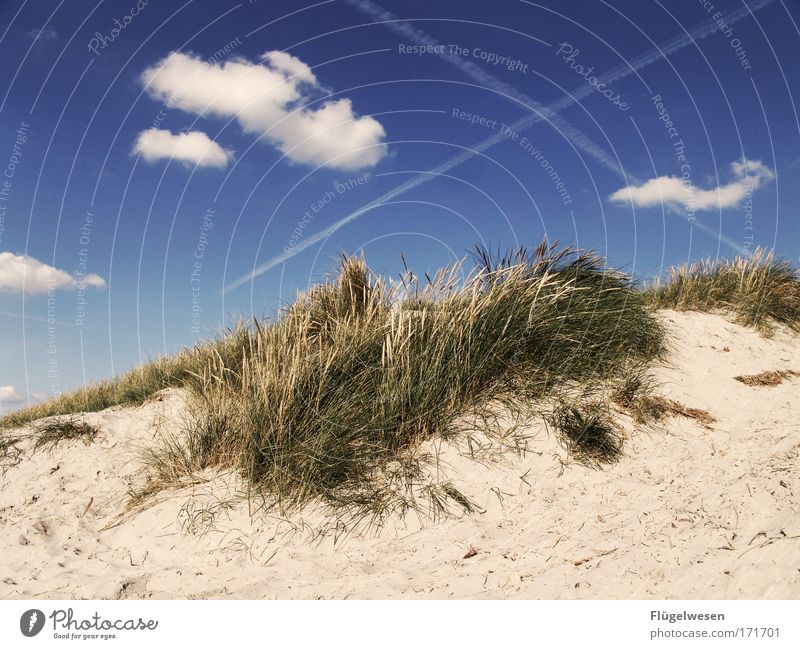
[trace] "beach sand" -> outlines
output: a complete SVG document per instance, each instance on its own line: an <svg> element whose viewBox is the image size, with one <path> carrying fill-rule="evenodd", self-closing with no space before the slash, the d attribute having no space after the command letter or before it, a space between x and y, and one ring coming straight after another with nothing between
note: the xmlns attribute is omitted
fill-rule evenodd
<svg viewBox="0 0 800 649"><path fill-rule="evenodd" d="M454 484L480 506L480 512L431 522L414 515L390 520L381 530L349 530L312 508L286 518L249 514L247 501L234 496L241 486L233 475L208 475L210 481L181 491L113 528L102 530L121 511L127 489L137 470L137 450L180 421L184 395L173 389L137 408L116 408L81 416L102 431L93 444L72 442L32 453L32 442L22 442L20 461L0 478L0 598L798 598L800 590L800 377L790 377L774 387L748 386L733 377L771 370L800 370L800 339L779 330L771 340L714 314L662 312L674 346L668 365L655 368L661 394L690 407L707 409L717 420L708 428L688 417L671 417L646 430L637 430L623 417L629 435L622 460L598 472L571 461L545 427L534 425L529 453L497 463L480 464L447 444L440 448L441 460Z"/></svg>

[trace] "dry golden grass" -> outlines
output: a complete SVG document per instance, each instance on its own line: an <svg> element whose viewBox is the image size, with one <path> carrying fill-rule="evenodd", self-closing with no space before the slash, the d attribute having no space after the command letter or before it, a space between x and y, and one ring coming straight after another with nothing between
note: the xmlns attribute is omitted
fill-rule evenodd
<svg viewBox="0 0 800 649"><path fill-rule="evenodd" d="M709 429L716 420L708 411L697 408L688 407L677 401L658 395L654 394L656 386L649 372L649 367L645 364L641 364L622 374L620 381L613 385L610 395L610 400L629 413L636 424L645 424L655 421L659 421L667 417L681 416L694 420Z"/></svg>
<svg viewBox="0 0 800 649"><path fill-rule="evenodd" d="M798 376L800 376L800 373L793 370L775 370L762 372L754 375L742 375L734 377L734 379L748 386L754 386L773 387L778 385L787 379Z"/></svg>
<svg viewBox="0 0 800 649"><path fill-rule="evenodd" d="M689 407L674 400L659 396L649 395L642 398L634 411L634 420L638 423L646 423L653 420L658 421L667 416L679 416L693 419L705 427L710 429L712 424L716 422L716 418L707 411L702 409Z"/></svg>

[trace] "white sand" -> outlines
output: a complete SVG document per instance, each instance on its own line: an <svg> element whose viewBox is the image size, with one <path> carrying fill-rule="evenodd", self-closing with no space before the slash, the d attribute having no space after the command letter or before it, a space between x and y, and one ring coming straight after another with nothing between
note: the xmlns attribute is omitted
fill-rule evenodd
<svg viewBox="0 0 800 649"><path fill-rule="evenodd" d="M152 441L154 420L170 427L180 416L182 397L178 390L136 409L113 409L84 416L103 431L94 445L63 444L54 450L33 452L26 442L22 461L0 478L0 598L16 598L798 598L800 590L800 379L791 379L776 387L749 387L733 380L734 375L781 369L800 369L800 341L780 331L772 340L713 315L664 313L677 345L668 368L658 369L662 393L688 406L708 409L718 420L710 430L687 418L669 418L659 431L632 432L622 461L600 472L573 463L562 469L563 454L556 441L542 430L527 457L488 467L460 456L453 448L442 450L455 484L486 511L422 526L416 518L393 522L376 535L337 535L329 530L310 544L308 535L325 523L318 513L283 521L273 517L252 520L243 502L225 508L233 478L219 477L192 492L188 489L117 527L100 531L119 511L128 481L136 469L135 448ZM478 554L463 558L471 547Z"/></svg>

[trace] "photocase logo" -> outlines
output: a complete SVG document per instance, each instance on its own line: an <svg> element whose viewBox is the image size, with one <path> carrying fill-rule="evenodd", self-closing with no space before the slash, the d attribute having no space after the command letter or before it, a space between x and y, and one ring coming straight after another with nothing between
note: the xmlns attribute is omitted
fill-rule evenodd
<svg viewBox="0 0 800 649"><path fill-rule="evenodd" d="M45 616L43 612L37 609L30 609L22 614L20 621L20 629L23 635L27 637L31 637L35 636L43 629L45 622Z"/></svg>

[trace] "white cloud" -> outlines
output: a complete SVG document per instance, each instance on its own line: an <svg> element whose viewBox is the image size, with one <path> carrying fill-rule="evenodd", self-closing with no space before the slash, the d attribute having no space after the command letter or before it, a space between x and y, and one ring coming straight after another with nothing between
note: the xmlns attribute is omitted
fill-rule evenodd
<svg viewBox="0 0 800 649"><path fill-rule="evenodd" d="M743 162L732 162L730 167L735 180L714 189L702 189L692 184L691 179L674 176L662 176L647 181L640 185L621 188L610 195L610 201L621 203L631 203L638 207L649 207L663 204L668 207L685 209L691 212L732 207L738 205L747 195L775 177L775 173L759 160L747 160Z"/></svg>
<svg viewBox="0 0 800 649"><path fill-rule="evenodd" d="M0 252L0 292L20 293L24 292L29 295L47 292L51 290L72 290L82 287L104 288L106 284L102 278L95 274L90 274L83 276L77 276L43 263L27 255L16 255L10 252Z"/></svg>
<svg viewBox="0 0 800 649"><path fill-rule="evenodd" d="M220 145L209 138L204 132L196 131L174 134L170 131L154 128L150 128L139 133L131 154L140 154L148 162L154 162L163 159L172 159L202 167L225 167L233 156L233 152L223 149Z"/></svg>
<svg viewBox="0 0 800 649"><path fill-rule="evenodd" d="M17 403L21 402L23 400L21 396L17 393L15 387L11 385L4 386L0 386L0 404Z"/></svg>
<svg viewBox="0 0 800 649"><path fill-rule="evenodd" d="M236 119L245 132L261 135L277 147L292 161L305 164L318 164L345 170L374 166L388 152L383 140L385 133L383 126L371 116L356 117L350 99L327 100L309 107L303 107L323 90L311 69L301 60L285 52L273 51L263 54L260 64L240 58L218 63L207 62L195 56L174 52L141 74L141 80L152 97L184 111Z"/></svg>

